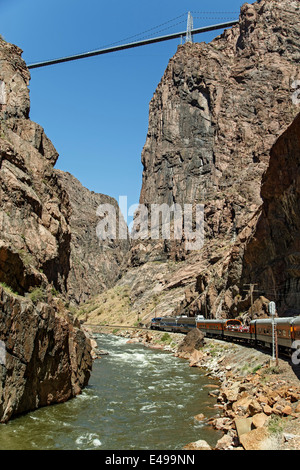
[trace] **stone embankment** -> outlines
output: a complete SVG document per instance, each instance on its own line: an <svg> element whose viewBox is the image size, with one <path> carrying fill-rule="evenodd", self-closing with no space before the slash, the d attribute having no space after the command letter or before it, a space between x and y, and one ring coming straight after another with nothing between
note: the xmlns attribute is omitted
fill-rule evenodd
<svg viewBox="0 0 300 470"><path fill-rule="evenodd" d="M272 363L270 354L255 349L214 339L203 338L202 333L197 330L186 335L178 333L168 333L159 331L131 330L120 330L113 333L124 337L128 337L128 341L140 343L146 347L170 351L176 356L188 360L191 367L198 367L203 369L207 375L216 379L216 385L215 389L208 388L208 393L216 398L216 416L209 420L202 414L194 417L224 434L213 449L203 440L185 445L185 449L190 450L293 450L300 449L300 391L299 380L288 360L279 359L278 365Z"/></svg>
<svg viewBox="0 0 300 470"><path fill-rule="evenodd" d="M190 366L206 368L208 374L215 377L219 380L219 387L208 393L215 396L217 401L215 406L219 413L218 417L207 422L216 429L223 432L223 436L216 445L215 450L291 450L300 448L300 392L299 381L288 361L280 358L278 364L274 364L268 352L263 352L237 344L226 343L213 339L205 339L205 347L198 350L196 349L185 359L189 360ZM194 448L195 442L185 448Z"/></svg>

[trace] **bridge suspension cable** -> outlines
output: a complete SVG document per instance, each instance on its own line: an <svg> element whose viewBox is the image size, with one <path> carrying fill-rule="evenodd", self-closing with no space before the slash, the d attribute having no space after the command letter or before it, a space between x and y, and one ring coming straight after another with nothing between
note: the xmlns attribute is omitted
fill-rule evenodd
<svg viewBox="0 0 300 470"><path fill-rule="evenodd" d="M181 31L183 32L174 33L167 35L133 42L96 50L51 60L29 64L27 69L32 69L44 67L48 66L82 59L105 54L142 46L161 42L174 39L179 38L186 36L186 31ZM238 19L233 21L225 22L223 23L189 30L191 31L188 32L192 35L223 29L236 25L238 23Z"/></svg>

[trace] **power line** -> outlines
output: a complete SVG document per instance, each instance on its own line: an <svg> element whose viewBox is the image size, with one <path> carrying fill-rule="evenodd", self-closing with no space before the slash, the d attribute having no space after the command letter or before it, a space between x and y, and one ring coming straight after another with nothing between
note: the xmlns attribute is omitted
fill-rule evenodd
<svg viewBox="0 0 300 470"><path fill-rule="evenodd" d="M136 34L127 37L119 40L118 41L101 46L101 48L114 46L128 40L140 37L140 40L151 36L147 35L145 34L152 31L158 33L174 27L180 24L185 23L185 19L178 22L179 19L187 16L189 12L187 12L187 11L182 14L174 18L164 22L158 25ZM216 11L212 12L195 11L191 11L190 13L197 14L199 13L204 16L193 17L199 19L205 20L212 19L225 19L234 18L239 15L239 12L220 12ZM176 23L166 27L162 28L164 26L175 22L173 21L177 21ZM208 15L215 15L213 16L206 16ZM219 16L223 14L225 16Z"/></svg>
<svg viewBox="0 0 300 470"><path fill-rule="evenodd" d="M217 11L191 11L191 13L196 14L194 13L199 14L197 13L204 14L220 14L229 15L233 14L236 15L240 13L237 11L226 12L222 11L221 12Z"/></svg>
<svg viewBox="0 0 300 470"><path fill-rule="evenodd" d="M161 28L164 26L173 22L187 15L187 11L185 13L158 25L144 31L131 36L129 36L113 43L110 43L104 46L100 46L102 47L100 48L109 47L119 44L121 42L127 41L131 39L137 38L141 35L140 40L150 36L146 36L146 33L157 30L156 33L169 29L178 25L185 22L185 20L182 20L165 28Z"/></svg>
<svg viewBox="0 0 300 470"><path fill-rule="evenodd" d="M106 48L83 53L65 57L41 62L30 64L28 65L28 69L33 69L62 63L100 55L106 54L123 50L142 46L156 43L178 38L182 37L186 35L186 30L181 32L167 35L149 39L134 42ZM222 29L236 25L238 22L238 20L234 20L229 22L203 27L191 30L191 34L198 34L217 30Z"/></svg>

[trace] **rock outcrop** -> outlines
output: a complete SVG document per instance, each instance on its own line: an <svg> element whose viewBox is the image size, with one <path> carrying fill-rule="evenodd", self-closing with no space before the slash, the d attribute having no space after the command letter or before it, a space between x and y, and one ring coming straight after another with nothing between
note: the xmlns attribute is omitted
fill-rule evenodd
<svg viewBox="0 0 300 470"><path fill-rule="evenodd" d="M177 356L183 358L187 357L188 359L195 351L199 351L204 345L204 334L201 330L195 329L194 329L187 334L182 342L179 346L177 350Z"/></svg>
<svg viewBox="0 0 300 470"><path fill-rule="evenodd" d="M243 263L242 282L250 282L258 284L264 295L276 301L278 312L281 316L296 315L300 314L299 288L300 284L300 240L299 236L300 224L300 200L299 196L300 180L300 113L294 121L273 146L269 166L264 176L261 193L263 201L262 212L256 228L246 248Z"/></svg>
<svg viewBox="0 0 300 470"><path fill-rule="evenodd" d="M121 239L117 237L113 239L102 240L97 237L96 230L99 219L97 215L97 209L100 205L109 204L115 208L117 225L119 228L119 208L116 200L106 195L96 193L87 189L73 176L69 173L55 170L60 185L68 195L71 207L70 224L71 239L70 268L66 286L69 301L77 304L82 303L106 289L111 288L121 276L125 269L127 256L130 245L129 238ZM121 222L124 226L125 222L121 214L122 220Z"/></svg>
<svg viewBox="0 0 300 470"><path fill-rule="evenodd" d="M7 422L11 417L44 406L63 402L79 394L88 383L92 366L90 342L79 326L68 312L48 302L32 302L29 298L25 298L12 293L0 286L0 336L3 347L0 364L0 422Z"/></svg>
<svg viewBox="0 0 300 470"><path fill-rule="evenodd" d="M65 309L61 301L52 299L59 293L65 296L67 289L67 282L70 270L71 236L69 221L71 210L68 195L61 185L53 167L59 155L41 127L28 119L30 105L28 85L30 77L19 48L0 39L0 256L0 338L2 351L0 365L0 422L5 422L17 414L43 406L64 401L78 394L88 381L92 365L90 341Z"/></svg>
<svg viewBox="0 0 300 470"><path fill-rule="evenodd" d="M165 290L186 285L188 294L184 300L178 297L178 309L187 313L217 316L235 315L239 312L236 307L238 300L246 295L241 281L245 246L252 235L261 212L262 199L260 194L262 177L268 167L271 149L278 138L289 126L299 110L299 105L293 98L294 83L299 77L299 2L283 0L262 0L251 5L246 4L242 6L239 24L228 30L209 44L201 43L188 43L178 47L177 52L170 62L150 104L148 133L142 155L143 179L140 201L151 211L151 204L193 204L204 204L204 247L199 251L186 252L183 240L135 240L131 253L131 261L134 267L152 261L161 262L170 258L179 262L177 272L169 276ZM250 295L244 303L245 310L250 307Z"/></svg>
<svg viewBox="0 0 300 470"><path fill-rule="evenodd" d="M50 283L58 291L65 292L67 278L69 273L70 231L68 223L70 208L67 194L61 187L53 170L58 154L40 126L29 120L29 73L21 57L21 49L0 40L0 55L1 61L0 80L3 89L0 108L1 125L0 138L0 198L1 202L0 219L1 234L0 241L0 281L5 283L18 293L23 294L32 288Z"/></svg>

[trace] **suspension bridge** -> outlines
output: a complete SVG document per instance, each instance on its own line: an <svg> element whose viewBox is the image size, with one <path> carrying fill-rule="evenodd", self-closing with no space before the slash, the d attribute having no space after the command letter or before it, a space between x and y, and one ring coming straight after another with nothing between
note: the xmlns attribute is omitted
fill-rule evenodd
<svg viewBox="0 0 300 470"><path fill-rule="evenodd" d="M193 42L193 36L197 34L202 34L208 32L215 31L228 28L238 24L239 20L228 21L212 25L196 28L193 27L193 18L190 12L188 11L187 30L162 36L154 37L114 46L90 51L82 53L59 58L40 62L33 63L28 65L28 69L34 69L68 62L116 52L161 42L181 38L185 38L185 42Z"/></svg>

